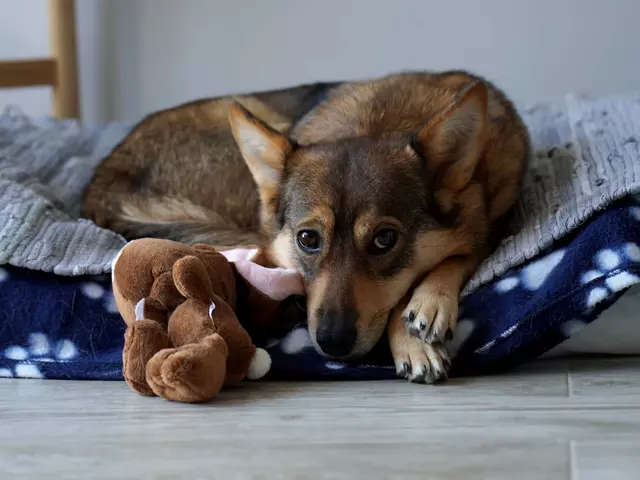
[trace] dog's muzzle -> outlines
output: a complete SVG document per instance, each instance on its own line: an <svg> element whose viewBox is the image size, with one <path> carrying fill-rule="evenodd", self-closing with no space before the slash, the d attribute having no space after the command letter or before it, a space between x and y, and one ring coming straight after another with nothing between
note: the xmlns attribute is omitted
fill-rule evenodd
<svg viewBox="0 0 640 480"><path fill-rule="evenodd" d="M316 341L318 345L325 354L332 357L344 357L350 354L356 342L357 336L356 322L358 315L356 311L348 311L342 312L336 309L327 309L327 311L318 311L318 325L316 333Z"/></svg>

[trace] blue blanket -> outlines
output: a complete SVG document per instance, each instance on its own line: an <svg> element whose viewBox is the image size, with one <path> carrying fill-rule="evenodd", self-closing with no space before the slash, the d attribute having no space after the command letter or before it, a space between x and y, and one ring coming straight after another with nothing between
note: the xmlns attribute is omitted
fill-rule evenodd
<svg viewBox="0 0 640 480"><path fill-rule="evenodd" d="M535 358L553 348L592 321L628 288L640 281L640 203L637 198L628 197L615 203L533 260L475 291L463 300L458 328L449 347L454 355L452 375L477 375L508 369ZM66 277L3 265L0 269L0 377L120 380L124 325L117 312L108 276ZM359 364L346 364L324 360L311 347L306 329L301 325L282 336L269 340L267 346L273 358L272 376L290 378L382 379L397 378L384 340L377 350Z"/></svg>

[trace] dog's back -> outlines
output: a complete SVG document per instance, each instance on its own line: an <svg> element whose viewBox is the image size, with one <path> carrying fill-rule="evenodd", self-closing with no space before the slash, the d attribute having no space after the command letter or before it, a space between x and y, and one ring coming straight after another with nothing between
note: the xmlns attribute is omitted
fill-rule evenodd
<svg viewBox="0 0 640 480"><path fill-rule="evenodd" d="M234 141L228 121L228 107L236 99L279 131L288 131L295 122L321 101L336 84L318 83L299 87L240 96L214 98L189 103L151 114L140 122L100 165L86 191L83 205L84 215L104 227L115 231L128 238L153 237L166 238L187 243L202 242L220 246L260 244L265 240L259 230L259 200L255 185Z"/></svg>
<svg viewBox="0 0 640 480"><path fill-rule="evenodd" d="M259 198L256 186L234 140L228 121L228 107L234 101L238 101L273 128L305 144L356 136L368 136L387 131L408 131L426 123L456 98L464 88L480 78L464 72L452 71L439 73L400 73L370 81L343 83L322 83L232 97L222 97L193 102L152 114L140 122L127 137L99 166L85 194L84 213L88 218L129 238L158 237L189 243L203 242L219 246L264 244L267 240L260 229ZM523 134L511 135L508 130L523 131L524 127L506 97L493 86L489 89L489 115L493 144L517 137L515 148L522 149ZM509 208L516 195L524 164L505 160L521 154L517 153L487 162L485 175L496 183L512 185L490 200L503 211ZM509 144L497 150L509 149Z"/></svg>

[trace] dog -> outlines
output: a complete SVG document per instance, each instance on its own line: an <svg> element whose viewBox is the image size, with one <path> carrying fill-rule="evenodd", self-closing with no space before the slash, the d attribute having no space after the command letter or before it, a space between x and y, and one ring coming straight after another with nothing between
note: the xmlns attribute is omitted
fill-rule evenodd
<svg viewBox="0 0 640 480"><path fill-rule="evenodd" d="M531 149L528 131L509 98L491 82L465 71L439 72L401 72L370 80L316 84L254 94L203 100L152 114L137 125L97 170L84 199L84 214L98 224L132 238L148 236L168 238L188 243L203 242L218 246L264 246L273 265L298 269L303 276L307 293L308 330L315 349L325 356L347 361L368 354L386 332L398 375L414 382L430 383L446 378L449 361L444 345L456 326L460 292L477 267L497 246L518 196Z"/></svg>

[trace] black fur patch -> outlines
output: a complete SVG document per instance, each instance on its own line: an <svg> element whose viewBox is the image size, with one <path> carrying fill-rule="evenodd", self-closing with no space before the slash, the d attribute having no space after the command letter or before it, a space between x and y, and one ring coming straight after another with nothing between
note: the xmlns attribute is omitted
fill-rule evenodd
<svg viewBox="0 0 640 480"><path fill-rule="evenodd" d="M428 213L441 227L452 228L455 226L460 214L460 205L456 203L447 211L445 211L435 197L431 194L429 194L428 201Z"/></svg>

